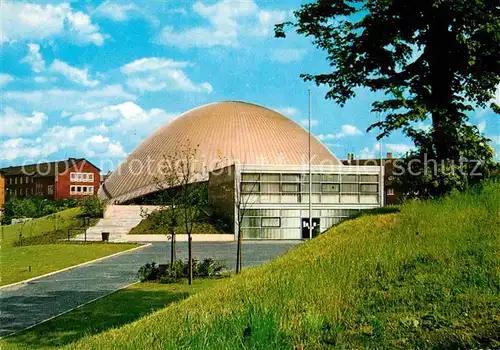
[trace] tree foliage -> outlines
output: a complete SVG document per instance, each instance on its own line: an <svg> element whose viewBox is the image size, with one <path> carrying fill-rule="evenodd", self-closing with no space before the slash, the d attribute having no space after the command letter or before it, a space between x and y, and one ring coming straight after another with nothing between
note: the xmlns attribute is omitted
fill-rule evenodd
<svg viewBox="0 0 500 350"><path fill-rule="evenodd" d="M381 127L380 139L398 128L416 141L414 123L431 118L432 126L429 134L432 151L438 160L447 159L459 160L466 148L461 147L461 131L467 123L467 113L477 108L491 107L496 113L500 112L500 107L491 101L500 80L500 7L497 0L421 0L417 1L399 0L318 0L304 5L294 13L296 21L278 24L275 29L276 37L285 37L287 29L292 28L299 34L312 38L314 44L326 52L332 71L320 74L302 74L305 80L328 86L330 90L326 97L342 105L355 96L356 89L361 87L384 92L387 98L373 103L373 111L383 113L386 119L369 127Z"/></svg>

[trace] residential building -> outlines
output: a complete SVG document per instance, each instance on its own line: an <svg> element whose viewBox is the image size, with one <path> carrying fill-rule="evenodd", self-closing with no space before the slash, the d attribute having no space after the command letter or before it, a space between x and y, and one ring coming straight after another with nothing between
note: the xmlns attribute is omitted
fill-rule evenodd
<svg viewBox="0 0 500 350"><path fill-rule="evenodd" d="M83 158L70 158L66 160L8 167L1 169L4 175L6 197L24 197L39 196L49 199L58 200L68 198L80 198L97 194L100 184L100 169L85 159Z"/></svg>

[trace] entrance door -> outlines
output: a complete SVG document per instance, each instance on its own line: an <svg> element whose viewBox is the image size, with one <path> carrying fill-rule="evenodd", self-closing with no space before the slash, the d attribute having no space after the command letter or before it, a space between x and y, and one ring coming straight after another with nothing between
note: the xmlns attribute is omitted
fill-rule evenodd
<svg viewBox="0 0 500 350"><path fill-rule="evenodd" d="M302 239L306 239L310 238L309 235L309 218L302 218L301 220L302 234ZM313 238L319 235L320 233L320 218L312 218L313 227L312 232Z"/></svg>

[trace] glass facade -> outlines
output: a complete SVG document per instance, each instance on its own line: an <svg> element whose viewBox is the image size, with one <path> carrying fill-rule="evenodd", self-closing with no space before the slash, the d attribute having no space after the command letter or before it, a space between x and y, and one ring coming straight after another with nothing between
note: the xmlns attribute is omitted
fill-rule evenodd
<svg viewBox="0 0 500 350"><path fill-rule="evenodd" d="M304 233L308 233L307 223L309 222L309 175L302 173L273 173L243 172L241 176L241 194L247 204L243 214L242 229L244 239L300 239L304 237ZM311 178L312 182L312 192L311 196L313 208L312 212L313 224L319 224L319 232L323 232L345 219L354 215L364 208L372 208L379 205L379 174L327 173L317 174L313 173Z"/></svg>

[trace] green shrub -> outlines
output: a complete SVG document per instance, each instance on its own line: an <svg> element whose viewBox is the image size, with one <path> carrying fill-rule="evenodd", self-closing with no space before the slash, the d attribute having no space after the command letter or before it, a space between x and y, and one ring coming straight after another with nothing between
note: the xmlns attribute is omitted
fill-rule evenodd
<svg viewBox="0 0 500 350"><path fill-rule="evenodd" d="M173 265L158 265L154 262L145 264L146 265L141 266L138 272L138 276L142 282L149 281L156 281L162 283L171 283L176 282L180 279L187 278L189 267L188 261L183 261L179 259L175 261ZM210 278L222 276L228 269L226 265L221 261L210 258L206 258L200 262L194 258L192 263L193 269L193 276L196 277Z"/></svg>
<svg viewBox="0 0 500 350"><path fill-rule="evenodd" d="M100 200L97 196L91 196L78 201L78 205L82 210L82 214L89 217L94 218L102 218L105 210L106 204L105 202Z"/></svg>
<svg viewBox="0 0 500 350"><path fill-rule="evenodd" d="M150 263L146 263L145 265L141 266L138 272L138 275L141 281L141 282L150 281L156 280L158 278L159 270L159 269L155 262Z"/></svg>
<svg viewBox="0 0 500 350"><path fill-rule="evenodd" d="M77 201L71 198L60 200L53 200L45 199L42 197L28 197L24 198L16 197L11 197L4 206L4 214L2 218L2 224L7 225L11 223L12 219L25 218L37 218L53 214L67 209L76 207Z"/></svg>

